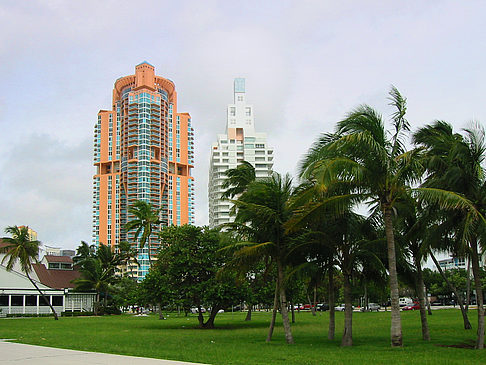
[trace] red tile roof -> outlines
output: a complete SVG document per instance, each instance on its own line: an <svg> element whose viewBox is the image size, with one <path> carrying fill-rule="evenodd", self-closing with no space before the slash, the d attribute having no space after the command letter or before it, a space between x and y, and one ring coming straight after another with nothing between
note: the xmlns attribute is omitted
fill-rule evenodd
<svg viewBox="0 0 486 365"><path fill-rule="evenodd" d="M46 255L44 256L47 261L47 262L54 263L73 263L73 261L71 257L67 256L58 256L50 255Z"/></svg>
<svg viewBox="0 0 486 365"><path fill-rule="evenodd" d="M59 289L70 288L74 288L75 286L71 281L80 277L80 272L76 270L59 270L47 269L44 264L33 264L33 267L41 283L52 288Z"/></svg>

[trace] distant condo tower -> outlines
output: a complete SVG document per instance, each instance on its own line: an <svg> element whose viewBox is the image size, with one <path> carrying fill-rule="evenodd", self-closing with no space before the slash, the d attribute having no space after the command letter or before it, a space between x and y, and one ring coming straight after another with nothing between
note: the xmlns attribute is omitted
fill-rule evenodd
<svg viewBox="0 0 486 365"><path fill-rule="evenodd" d="M208 192L209 210L209 226L213 227L233 221L234 217L230 216L231 202L220 199L223 192L222 185L225 178L225 171L236 167L244 160L252 164L255 168L256 178L269 177L273 167L273 148L268 147L265 133L255 133L253 106L246 103L245 84L245 78L235 78L234 83L234 103L228 105L227 112L226 134L218 134L218 141L212 144L211 151Z"/></svg>
<svg viewBox="0 0 486 365"><path fill-rule="evenodd" d="M155 257L160 241L156 235L151 235L150 254L146 245L142 250L134 237L134 231L127 233L123 228L126 223L134 218L128 211L135 201L142 200L151 203L154 209L161 209L161 226L190 224L194 223L194 180L190 173L194 163L193 142L193 130L189 113L177 113L177 96L174 83L167 79L155 75L154 67L147 62L143 62L135 67L135 74L117 79L114 85L112 110L100 110L94 132L94 164L96 171L93 182L93 228L92 243L97 245L101 243L116 248L121 241L129 241L138 251L138 267L135 263L126 269L139 279L145 277L149 268L149 255Z"/></svg>

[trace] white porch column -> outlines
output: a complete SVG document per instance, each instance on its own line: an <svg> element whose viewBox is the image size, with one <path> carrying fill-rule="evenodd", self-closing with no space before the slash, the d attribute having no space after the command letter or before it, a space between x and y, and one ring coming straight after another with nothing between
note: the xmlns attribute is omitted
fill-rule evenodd
<svg viewBox="0 0 486 365"><path fill-rule="evenodd" d="M26 295L23 295L23 314L25 314L26 299Z"/></svg>
<svg viewBox="0 0 486 365"><path fill-rule="evenodd" d="M36 302L37 308L36 307L37 315L39 315L40 311L39 304L40 306L40 297L38 293L36 297L37 299L37 304Z"/></svg>
<svg viewBox="0 0 486 365"><path fill-rule="evenodd" d="M11 314L11 294L9 294L8 299L8 314Z"/></svg>

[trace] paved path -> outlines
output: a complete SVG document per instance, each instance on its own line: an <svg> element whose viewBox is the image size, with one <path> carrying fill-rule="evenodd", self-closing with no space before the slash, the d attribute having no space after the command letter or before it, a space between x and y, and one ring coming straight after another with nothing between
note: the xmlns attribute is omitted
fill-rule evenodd
<svg viewBox="0 0 486 365"><path fill-rule="evenodd" d="M68 364L77 365L85 365L98 364L109 365L111 364L122 365L196 365L194 363L146 358L90 352L61 349L8 342L0 339L0 365L9 364L23 365L28 364L64 365Z"/></svg>

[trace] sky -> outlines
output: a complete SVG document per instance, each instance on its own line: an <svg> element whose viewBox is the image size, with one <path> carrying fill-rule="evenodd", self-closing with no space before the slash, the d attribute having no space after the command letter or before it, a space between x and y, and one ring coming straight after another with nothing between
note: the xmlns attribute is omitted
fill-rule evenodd
<svg viewBox="0 0 486 365"><path fill-rule="evenodd" d="M368 104L380 111L387 121L391 113L387 97L392 84L408 99L408 119L414 129L438 119L452 123L457 130L467 127L473 120L486 121L484 85L486 81L486 29L484 25L485 1L313 1L309 0L289 1L149 1L99 0L67 1L55 0L31 1L3 0L0 4L0 76L3 86L0 92L0 229L13 225L27 225L37 231L39 240L50 246L75 249L82 240L90 242L92 226L93 130L99 109L110 109L113 85L117 78L134 73L135 65L146 60L156 67L156 74L174 81L178 95L178 110L191 113L195 135L196 225L208 224L207 189L210 145L225 129L227 104L232 103L233 78L246 77L247 102L254 106L256 131L268 133L268 143L274 147L275 171L296 175L298 162L321 133L331 132L337 122L359 104Z"/></svg>

